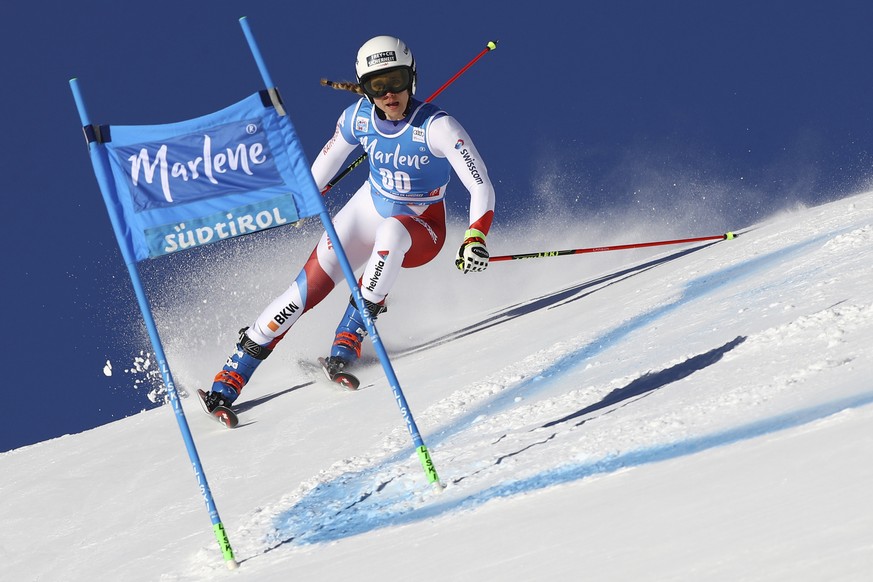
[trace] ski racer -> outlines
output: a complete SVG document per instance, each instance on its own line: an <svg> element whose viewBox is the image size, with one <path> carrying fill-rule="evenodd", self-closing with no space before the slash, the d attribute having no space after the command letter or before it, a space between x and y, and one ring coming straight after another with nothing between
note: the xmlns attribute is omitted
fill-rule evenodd
<svg viewBox="0 0 873 582"><path fill-rule="evenodd" d="M358 145L369 155L369 177L332 220L354 272L364 267L359 281L367 309L374 319L386 310L385 299L403 268L419 267L436 258L446 239L445 191L453 169L470 194L469 225L454 262L464 274L486 270L489 257L485 241L493 220L495 192L482 159L462 124L435 105L415 99L417 72L413 54L403 41L391 36L377 36L364 43L357 53L356 68L357 85L348 83L364 96L341 113L335 131L315 159L311 169L316 184L322 192ZM232 352L216 376L204 402L210 411L217 406L231 406L260 363L267 358L301 315L322 301L344 277L330 238L324 233L293 283L264 309L250 326L242 329ZM324 370L333 375L351 366L359 359L365 331L362 317L352 299L341 319Z"/></svg>

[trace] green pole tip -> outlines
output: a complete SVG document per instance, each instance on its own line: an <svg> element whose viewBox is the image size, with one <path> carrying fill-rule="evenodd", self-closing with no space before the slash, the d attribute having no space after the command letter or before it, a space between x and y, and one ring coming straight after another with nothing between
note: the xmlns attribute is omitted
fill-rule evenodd
<svg viewBox="0 0 873 582"><path fill-rule="evenodd" d="M730 240L735 238L735 236L733 232L727 232L725 235L725 239L728 240Z"/></svg>
<svg viewBox="0 0 873 582"><path fill-rule="evenodd" d="M492 51L496 49L498 41L489 41L487 44L487 48Z"/></svg>

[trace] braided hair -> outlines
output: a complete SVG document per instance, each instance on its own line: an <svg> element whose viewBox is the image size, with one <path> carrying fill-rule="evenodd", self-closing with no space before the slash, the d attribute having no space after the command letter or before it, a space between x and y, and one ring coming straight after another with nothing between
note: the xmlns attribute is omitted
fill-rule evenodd
<svg viewBox="0 0 873 582"><path fill-rule="evenodd" d="M322 78L321 81L321 85L333 88L339 90L343 90L355 93L363 96L364 92L360 84L346 81L341 81L337 82Z"/></svg>

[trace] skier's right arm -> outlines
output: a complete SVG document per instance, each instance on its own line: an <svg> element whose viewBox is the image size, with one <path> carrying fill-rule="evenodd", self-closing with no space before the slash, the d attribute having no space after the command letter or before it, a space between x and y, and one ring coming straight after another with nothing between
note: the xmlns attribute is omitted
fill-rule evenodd
<svg viewBox="0 0 873 582"><path fill-rule="evenodd" d="M359 144L350 133L344 129L347 125L343 122L348 112L344 111L337 123L335 133L319 153L312 165L311 171L319 191L323 191L329 182L335 177L346 160Z"/></svg>

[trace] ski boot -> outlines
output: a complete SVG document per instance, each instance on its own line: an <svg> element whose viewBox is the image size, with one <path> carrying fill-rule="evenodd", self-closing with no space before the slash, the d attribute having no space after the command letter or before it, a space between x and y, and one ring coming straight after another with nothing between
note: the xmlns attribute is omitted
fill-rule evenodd
<svg viewBox="0 0 873 582"><path fill-rule="evenodd" d="M359 383L358 379L346 370L360 358L363 339L367 334L362 317L351 296L350 303L337 329L330 356L319 360L326 375L330 380L339 383L352 390L358 389ZM383 304L377 304L364 299L365 304L371 318L375 321L378 315L388 310Z"/></svg>
<svg viewBox="0 0 873 582"><path fill-rule="evenodd" d="M215 377L211 389L203 399L207 409L210 413L218 406L230 407L261 362L269 356L272 350L258 344L249 338L245 332L249 328L245 327L240 330L239 340L234 351L228 358L222 369Z"/></svg>

